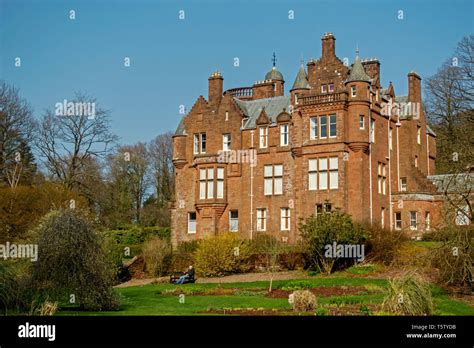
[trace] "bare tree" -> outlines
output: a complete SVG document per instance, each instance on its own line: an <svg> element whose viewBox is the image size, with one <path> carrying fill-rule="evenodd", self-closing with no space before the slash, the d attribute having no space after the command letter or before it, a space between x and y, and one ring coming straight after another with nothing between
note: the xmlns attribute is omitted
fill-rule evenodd
<svg viewBox="0 0 474 348"><path fill-rule="evenodd" d="M473 79L474 73L474 35L466 36L459 42L452 58L444 63L435 75L426 80L426 103L428 118L437 134L437 172L445 175L437 177L435 183L447 202L449 210L448 215L462 216L467 219L472 220L473 175L469 173L473 169L474 147L474 111L473 107L474 83Z"/></svg>
<svg viewBox="0 0 474 348"><path fill-rule="evenodd" d="M75 98L71 103L72 107L68 110L59 110L57 105L55 111L47 110L44 115L38 128L36 145L44 159L44 164L51 174L68 188L76 188L79 184L79 175L92 158L102 158L109 152L118 139L110 130L109 112L98 107L96 99L82 94L76 94ZM94 113L84 112L85 108L77 107L86 105L92 106L87 110L93 109Z"/></svg>
<svg viewBox="0 0 474 348"><path fill-rule="evenodd" d="M173 133L167 132L169 133L160 134L148 144L148 149L150 156L150 163L153 174L152 175L156 198L157 206L161 208L165 206L168 202L172 200L174 195L174 167L172 162L173 156L172 137Z"/></svg>
<svg viewBox="0 0 474 348"><path fill-rule="evenodd" d="M426 106L428 119L437 134L438 151L437 164L439 173L453 173L465 171L467 167L472 166L474 133L473 85L474 53L474 36L470 35L464 38L458 45L453 58L447 60L435 74L426 80Z"/></svg>
<svg viewBox="0 0 474 348"><path fill-rule="evenodd" d="M141 211L145 196L150 186L149 171L149 159L145 143L138 143L134 145L120 147L114 155L110 159L110 179L111 189L116 191L115 195L122 198L121 202L123 206L125 210L128 203L134 211L134 221L140 223Z"/></svg>
<svg viewBox="0 0 474 348"><path fill-rule="evenodd" d="M0 85L0 182L6 183L11 187L16 187L22 178L22 174L26 173L33 174L36 170L33 157L27 144L32 138L34 126L34 120L32 116L32 111L26 100L20 97L18 89L9 85L1 80Z"/></svg>

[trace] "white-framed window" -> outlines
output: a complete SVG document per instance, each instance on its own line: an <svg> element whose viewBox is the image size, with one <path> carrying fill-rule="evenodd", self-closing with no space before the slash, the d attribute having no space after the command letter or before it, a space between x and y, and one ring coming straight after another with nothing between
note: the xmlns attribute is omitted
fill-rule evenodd
<svg viewBox="0 0 474 348"><path fill-rule="evenodd" d="M400 180L400 191L404 192L407 191L407 178L405 177L401 177Z"/></svg>
<svg viewBox="0 0 474 348"><path fill-rule="evenodd" d="M257 210L257 231L266 231L266 227L267 211L265 208L260 208L258 209Z"/></svg>
<svg viewBox="0 0 474 348"><path fill-rule="evenodd" d="M272 195L273 193L273 166L271 165L265 165L264 168L264 195Z"/></svg>
<svg viewBox="0 0 474 348"><path fill-rule="evenodd" d="M335 84L331 83L328 85L328 91L331 93L335 92L334 91L334 85Z"/></svg>
<svg viewBox="0 0 474 348"><path fill-rule="evenodd" d="M370 141L373 143L375 143L375 120L371 119L370 122Z"/></svg>
<svg viewBox="0 0 474 348"><path fill-rule="evenodd" d="M224 198L224 168L218 167L217 170L217 187L216 198L220 199Z"/></svg>
<svg viewBox="0 0 474 348"><path fill-rule="evenodd" d="M281 125L280 126L280 146L288 146L289 142L289 125L287 124L283 124Z"/></svg>
<svg viewBox="0 0 474 348"><path fill-rule="evenodd" d="M200 190L200 199L206 199L206 191L207 193L206 187L207 182L206 169L201 169L199 170L200 176L199 174Z"/></svg>
<svg viewBox="0 0 474 348"><path fill-rule="evenodd" d="M393 144L392 128L389 128L389 150L392 150L393 146L392 144Z"/></svg>
<svg viewBox="0 0 474 348"><path fill-rule="evenodd" d="M381 228L384 228L385 222L385 208L381 208Z"/></svg>
<svg viewBox="0 0 474 348"><path fill-rule="evenodd" d="M417 126L417 144L421 145L419 144L421 144L421 127L419 126Z"/></svg>
<svg viewBox="0 0 474 348"><path fill-rule="evenodd" d="M413 230L417 230L417 212L415 211L411 211L410 214L410 229Z"/></svg>
<svg viewBox="0 0 474 348"><path fill-rule="evenodd" d="M415 155L414 160L414 166L417 167L418 167L418 157L419 156Z"/></svg>
<svg viewBox="0 0 474 348"><path fill-rule="evenodd" d="M196 233L196 212L189 212L188 215L188 232L189 234L193 234Z"/></svg>
<svg viewBox="0 0 474 348"><path fill-rule="evenodd" d="M359 118L359 127L361 130L365 129L365 117L364 115L360 115Z"/></svg>
<svg viewBox="0 0 474 348"><path fill-rule="evenodd" d="M318 135L318 117L311 117L310 120L310 139L312 140L317 139Z"/></svg>
<svg viewBox="0 0 474 348"><path fill-rule="evenodd" d="M260 127L259 128L259 133L260 137L259 138L259 142L260 148L267 148L268 146L268 127L264 126Z"/></svg>
<svg viewBox="0 0 474 348"><path fill-rule="evenodd" d="M283 165L264 165L264 195L278 195L283 193Z"/></svg>
<svg viewBox="0 0 474 348"><path fill-rule="evenodd" d="M378 164L378 193L381 194L385 195L386 193L386 165L380 162Z"/></svg>
<svg viewBox="0 0 474 348"><path fill-rule="evenodd" d="M193 138L194 140L193 153L195 154L199 154L200 150L200 135L198 134L194 134Z"/></svg>
<svg viewBox="0 0 474 348"><path fill-rule="evenodd" d="M206 133L200 133L198 134L194 134L193 140L194 144L193 149L194 147L194 154L205 153L206 153L206 142L207 138L206 137Z"/></svg>
<svg viewBox="0 0 474 348"><path fill-rule="evenodd" d="M402 216L401 212L395 212L395 229L397 230L401 230L402 226Z"/></svg>
<svg viewBox="0 0 474 348"><path fill-rule="evenodd" d="M327 86L328 85L325 84L321 85L321 93L327 93Z"/></svg>
<svg viewBox="0 0 474 348"><path fill-rule="evenodd" d="M387 179L386 170L386 164L383 164L382 167L382 194L385 195L386 195L386 187L387 187L386 183Z"/></svg>
<svg viewBox="0 0 474 348"><path fill-rule="evenodd" d="M338 157L323 157L316 159L308 159L308 190L315 190L338 189Z"/></svg>
<svg viewBox="0 0 474 348"><path fill-rule="evenodd" d="M463 207L462 207L456 211L456 215L455 220L456 225L461 226L465 226L470 225L470 220L468 216L469 212L469 209L467 205Z"/></svg>
<svg viewBox="0 0 474 348"><path fill-rule="evenodd" d="M338 157L330 157L329 160L329 180L330 184L329 185L330 189L338 189Z"/></svg>
<svg viewBox="0 0 474 348"><path fill-rule="evenodd" d="M308 189L311 190L316 190L318 189L317 182L318 172L317 167L318 159L309 159L308 162Z"/></svg>
<svg viewBox="0 0 474 348"><path fill-rule="evenodd" d="M328 159L326 158L319 158L319 187L320 191L328 188Z"/></svg>
<svg viewBox="0 0 474 348"><path fill-rule="evenodd" d="M298 105L298 94L295 94L295 105Z"/></svg>
<svg viewBox="0 0 474 348"><path fill-rule="evenodd" d="M356 86L351 86L351 97L356 97Z"/></svg>
<svg viewBox="0 0 474 348"><path fill-rule="evenodd" d="M225 134L223 134L223 151L230 151L231 149L231 134L229 133Z"/></svg>
<svg viewBox="0 0 474 348"><path fill-rule="evenodd" d="M431 217L430 212L425 212L425 230L429 231L431 227Z"/></svg>
<svg viewBox="0 0 474 348"><path fill-rule="evenodd" d="M228 121L229 112L227 110L225 113L225 121Z"/></svg>
<svg viewBox="0 0 474 348"><path fill-rule="evenodd" d="M201 153L206 153L206 144L207 140L206 133L201 133L200 136L200 149Z"/></svg>
<svg viewBox="0 0 474 348"><path fill-rule="evenodd" d="M327 116L321 116L319 117L320 129L320 138L327 138Z"/></svg>
<svg viewBox="0 0 474 348"><path fill-rule="evenodd" d="M210 199L214 198L214 167L204 168L199 169L199 199ZM223 172L223 168L217 168L218 175L221 175L223 178L219 179L217 184L218 194L222 193L222 197L216 197L219 198L223 198L223 183L224 178L223 177L224 173ZM222 192L219 192L220 189Z"/></svg>
<svg viewBox="0 0 474 348"><path fill-rule="evenodd" d="M281 231L289 231L290 229L290 209L288 208L280 208L280 227Z"/></svg>
<svg viewBox="0 0 474 348"><path fill-rule="evenodd" d="M275 165L274 168L274 195L279 195L283 193L283 165Z"/></svg>
<svg viewBox="0 0 474 348"><path fill-rule="evenodd" d="M208 168L207 171L207 197L208 199L212 199L214 195L214 168Z"/></svg>
<svg viewBox="0 0 474 348"><path fill-rule="evenodd" d="M330 115L329 118L330 122L329 131L329 137L336 137L337 127L337 119L336 115Z"/></svg>
<svg viewBox="0 0 474 348"><path fill-rule="evenodd" d="M232 232L237 232L238 230L239 225L238 210L231 210L229 213L229 231Z"/></svg>

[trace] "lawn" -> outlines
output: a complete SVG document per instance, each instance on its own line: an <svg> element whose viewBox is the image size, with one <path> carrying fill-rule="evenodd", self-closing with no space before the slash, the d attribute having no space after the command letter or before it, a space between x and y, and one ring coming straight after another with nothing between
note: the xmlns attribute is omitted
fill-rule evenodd
<svg viewBox="0 0 474 348"><path fill-rule="evenodd" d="M122 298L122 304L119 311L111 312L81 312L74 308L63 307L56 315L112 315L116 316L147 315L211 315L230 314L257 315L293 315L287 296L294 290L303 289L311 289L317 296L318 306L317 315L379 315L383 314L380 307L384 297L384 291L387 284L387 280L359 277L342 277L337 275L326 277L319 275L308 279L296 280L284 280L274 281L274 290L269 297L268 292L268 282L264 281L260 282L193 284L178 286L171 284L154 284L117 289ZM441 288L433 287L432 291L435 303L435 315L474 315L474 308L462 301L451 299Z"/></svg>

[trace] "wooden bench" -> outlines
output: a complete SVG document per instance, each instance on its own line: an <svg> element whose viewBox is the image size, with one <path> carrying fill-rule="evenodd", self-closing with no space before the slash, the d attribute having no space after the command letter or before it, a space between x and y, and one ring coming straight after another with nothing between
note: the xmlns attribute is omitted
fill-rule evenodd
<svg viewBox="0 0 474 348"><path fill-rule="evenodd" d="M170 275L170 283L171 283L175 284L178 279L185 274L183 273L174 273ZM190 283L195 283L196 280L195 277L191 277L193 278L187 278L184 282L183 284Z"/></svg>

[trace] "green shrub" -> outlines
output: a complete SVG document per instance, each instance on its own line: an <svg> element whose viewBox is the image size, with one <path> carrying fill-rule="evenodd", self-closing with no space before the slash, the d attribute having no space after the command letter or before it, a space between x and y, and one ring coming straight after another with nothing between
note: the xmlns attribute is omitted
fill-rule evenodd
<svg viewBox="0 0 474 348"><path fill-rule="evenodd" d="M306 289L310 289L314 287L314 286L310 281L300 280L290 280L292 281L288 281L285 285L281 287L282 290L289 291L301 290Z"/></svg>
<svg viewBox="0 0 474 348"><path fill-rule="evenodd" d="M191 241L181 242L178 246L177 248L177 252L182 253L193 253L198 249L198 245L199 241L197 240L193 240Z"/></svg>
<svg viewBox="0 0 474 348"><path fill-rule="evenodd" d="M19 301L18 296L19 286L18 281L13 268L11 264L2 261L0 264L0 303L1 309L6 315L9 310L18 308Z"/></svg>
<svg viewBox="0 0 474 348"><path fill-rule="evenodd" d="M196 252L196 271L203 276L223 276L227 274L241 272L247 269L247 262L250 255L250 250L249 243L238 238L234 233L223 233L211 238L200 240L198 248Z"/></svg>
<svg viewBox="0 0 474 348"><path fill-rule="evenodd" d="M171 264L172 252L171 245L167 241L163 240L158 237L153 238L148 240L144 243L143 250L143 256L146 266L146 270L149 275L153 277L157 276L159 277L164 275L168 273Z"/></svg>
<svg viewBox="0 0 474 348"><path fill-rule="evenodd" d="M388 265L392 264L396 258L399 250L403 242L408 239L403 231L396 230L384 229L377 225L366 225L364 226L369 233L370 237L368 243L368 258L372 261Z"/></svg>
<svg viewBox="0 0 474 348"><path fill-rule="evenodd" d="M195 253L198 247L198 240L191 240L193 241L181 242L173 252L171 270L175 272L182 272L188 269L189 266L195 264Z"/></svg>
<svg viewBox="0 0 474 348"><path fill-rule="evenodd" d="M115 269L108 261L106 253L103 247L103 241L78 210L59 210L50 213L44 217L36 230L39 237L38 242L38 260L34 264L32 268L33 283L39 287L51 291L52 301L59 301L73 294L81 308L88 310L110 310L118 308L118 298L112 288L115 274Z"/></svg>
<svg viewBox="0 0 474 348"><path fill-rule="evenodd" d="M353 222L350 216L338 210L311 216L302 221L299 225L299 229L307 256L310 261L312 266L328 274L336 268L346 267L355 263L354 259L342 259L336 256L330 257L325 257L326 246L331 246L333 243L347 245L356 245L364 244L367 239L368 235L361 225Z"/></svg>
<svg viewBox="0 0 474 348"><path fill-rule="evenodd" d="M401 277L389 281L387 293L382 306L383 310L393 314L406 315L431 315L433 311L433 300L429 284L424 281L416 275L412 273L407 273Z"/></svg>
<svg viewBox="0 0 474 348"><path fill-rule="evenodd" d="M474 259L474 250L473 246L474 238L474 228L471 226L449 226L437 232L436 233L436 239L440 241L438 245L432 248L428 254L428 258L432 265L439 270L439 281L444 284L449 285L459 285L467 288L472 289L473 285L473 271L472 266Z"/></svg>
<svg viewBox="0 0 474 348"><path fill-rule="evenodd" d="M283 246L282 251L279 257L279 262L282 268L289 270L303 269L305 265L304 252L304 248L303 243L299 242L294 245L287 245Z"/></svg>
<svg viewBox="0 0 474 348"><path fill-rule="evenodd" d="M316 310L316 303L317 305L316 297L311 291L307 290L298 290L293 292L292 297L292 306L294 311L299 312L303 312L312 311Z"/></svg>

